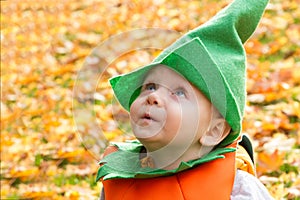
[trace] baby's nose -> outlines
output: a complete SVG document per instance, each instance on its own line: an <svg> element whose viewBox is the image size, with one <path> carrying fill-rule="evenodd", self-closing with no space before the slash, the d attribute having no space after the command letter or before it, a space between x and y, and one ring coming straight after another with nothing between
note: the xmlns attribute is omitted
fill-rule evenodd
<svg viewBox="0 0 300 200"><path fill-rule="evenodd" d="M154 92L150 94L149 95L147 99L147 103L150 105L155 105L159 107L161 107L163 105L163 101L160 97L156 92Z"/></svg>

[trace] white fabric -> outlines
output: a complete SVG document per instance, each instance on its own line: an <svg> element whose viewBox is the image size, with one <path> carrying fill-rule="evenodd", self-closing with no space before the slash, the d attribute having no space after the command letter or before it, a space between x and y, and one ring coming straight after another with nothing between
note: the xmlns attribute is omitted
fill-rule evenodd
<svg viewBox="0 0 300 200"><path fill-rule="evenodd" d="M236 173L233 189L231 195L231 200L274 200L274 199L269 193L263 184L255 177L253 175L241 170L237 170Z"/></svg>

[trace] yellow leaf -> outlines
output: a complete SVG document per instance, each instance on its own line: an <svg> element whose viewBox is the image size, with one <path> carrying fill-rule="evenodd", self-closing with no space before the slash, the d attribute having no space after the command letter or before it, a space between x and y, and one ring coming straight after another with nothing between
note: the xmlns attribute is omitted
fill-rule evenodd
<svg viewBox="0 0 300 200"><path fill-rule="evenodd" d="M72 191L69 195L70 200L75 200L79 199L80 196L78 192L76 191Z"/></svg>
<svg viewBox="0 0 300 200"><path fill-rule="evenodd" d="M29 192L26 192L21 196L26 199L28 198L29 199L44 199L48 197L49 198L54 195L54 192L50 191L27 191Z"/></svg>
<svg viewBox="0 0 300 200"><path fill-rule="evenodd" d="M116 130L107 132L105 131L103 131L103 133L107 139L107 140L111 140L120 135L123 133L121 130L117 129Z"/></svg>
<svg viewBox="0 0 300 200"><path fill-rule="evenodd" d="M262 126L263 130L271 131L277 129L278 126L276 125L272 122L264 122Z"/></svg>
<svg viewBox="0 0 300 200"><path fill-rule="evenodd" d="M19 167L21 168L13 168L10 172L10 176L13 178L20 178L22 181L29 180L37 176L38 176L39 170L37 167L27 168Z"/></svg>
<svg viewBox="0 0 300 200"><path fill-rule="evenodd" d="M75 149L71 148L69 149L59 150L57 153L58 158L72 158L80 156L84 154L85 152L85 150L83 149Z"/></svg>

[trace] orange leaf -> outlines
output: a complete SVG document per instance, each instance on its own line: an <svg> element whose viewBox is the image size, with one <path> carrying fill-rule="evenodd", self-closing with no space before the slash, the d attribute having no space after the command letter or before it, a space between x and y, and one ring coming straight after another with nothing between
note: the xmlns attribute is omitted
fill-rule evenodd
<svg viewBox="0 0 300 200"><path fill-rule="evenodd" d="M283 164L283 160L285 155L285 152L280 152L277 150L275 150L272 154L265 152L266 151L258 153L257 164L257 173L260 174L268 172L270 172L278 170L281 165Z"/></svg>

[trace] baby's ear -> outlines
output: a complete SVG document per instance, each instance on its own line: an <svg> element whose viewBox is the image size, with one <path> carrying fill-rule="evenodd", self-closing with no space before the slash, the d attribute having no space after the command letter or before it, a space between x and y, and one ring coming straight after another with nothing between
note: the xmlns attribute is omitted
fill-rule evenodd
<svg viewBox="0 0 300 200"><path fill-rule="evenodd" d="M212 123L211 123L210 127L207 131L200 139L200 143L204 146L214 146L220 143L230 132L231 128L224 118L220 118L216 119L213 119Z"/></svg>

